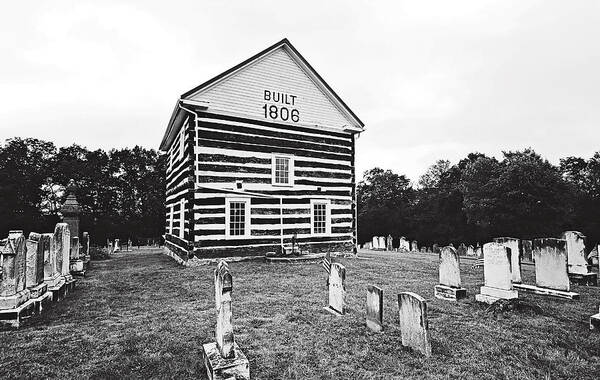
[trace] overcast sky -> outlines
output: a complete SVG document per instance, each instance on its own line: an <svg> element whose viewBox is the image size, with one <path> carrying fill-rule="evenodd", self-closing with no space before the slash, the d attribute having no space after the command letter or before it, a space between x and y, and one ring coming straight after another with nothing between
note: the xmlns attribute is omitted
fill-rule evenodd
<svg viewBox="0 0 600 380"><path fill-rule="evenodd" d="M362 1L138 1L51 1L6 2L0 14L0 140L16 136L41 138L62 146L76 143L91 148L158 147L178 96L286 36L364 122L367 128L358 141L357 164L359 172L377 166L403 174L415 181L436 159L449 159L454 163L473 150L500 157L501 151L531 147L555 163L563 156L575 155L587 158L600 148L600 2L596 1Z"/></svg>

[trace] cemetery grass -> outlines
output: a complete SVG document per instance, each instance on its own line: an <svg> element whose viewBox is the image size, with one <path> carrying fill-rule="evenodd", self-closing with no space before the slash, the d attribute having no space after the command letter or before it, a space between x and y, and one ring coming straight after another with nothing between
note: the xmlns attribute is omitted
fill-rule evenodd
<svg viewBox="0 0 600 380"><path fill-rule="evenodd" d="M430 379L465 378L529 379L596 378L600 372L600 334L588 331L588 317L597 311L600 294L599 288L573 286L582 295L579 301L556 300L534 295L520 294L525 303L539 305L542 311L527 309L493 313L473 300L483 280L482 269L472 269L465 259L461 266L464 286L468 289L468 299L457 304L433 298L433 288L437 281L437 255L361 252L362 259L339 259L347 268L347 315L338 318L322 310L327 302L324 269L317 263L271 264L256 262L230 263L233 279L233 308L236 340L250 360L251 377L256 379L357 379L420 378ZM185 269L157 250L142 250L114 255L108 260L94 262L86 278L80 279L76 290L63 301L51 306L44 315L30 320L19 330L0 331L0 378L206 378L201 360L201 344L212 341L215 320L212 266ZM412 291L428 299L429 323L433 356L427 359L402 346L397 321L397 292ZM368 283L384 288L384 333L376 333L366 330L364 305ZM533 281L533 267L525 266L524 281Z"/></svg>

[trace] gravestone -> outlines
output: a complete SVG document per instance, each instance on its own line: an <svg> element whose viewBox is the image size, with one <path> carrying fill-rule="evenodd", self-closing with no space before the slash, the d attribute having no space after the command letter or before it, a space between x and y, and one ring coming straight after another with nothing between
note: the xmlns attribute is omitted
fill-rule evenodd
<svg viewBox="0 0 600 380"><path fill-rule="evenodd" d="M579 299L579 294L570 291L570 282L568 272L566 245L566 240L547 238L545 239L535 239L533 242L533 252L535 263L536 286L525 284L514 284L514 287L519 290L544 295L570 299Z"/></svg>
<svg viewBox="0 0 600 380"><path fill-rule="evenodd" d="M391 235L388 235L386 241L386 250L388 251L392 251L393 249L393 240Z"/></svg>
<svg viewBox="0 0 600 380"><path fill-rule="evenodd" d="M461 243L457 249L457 251L458 255L462 256L466 255L467 251L467 246L463 243Z"/></svg>
<svg viewBox="0 0 600 380"><path fill-rule="evenodd" d="M441 251L441 250L438 244L433 244L432 249L433 253L438 253L438 255Z"/></svg>
<svg viewBox="0 0 600 380"><path fill-rule="evenodd" d="M434 294L436 298L447 300L456 301L467 296L466 289L461 287L460 264L460 257L456 249L452 247L443 247L439 256L439 278L440 284L434 287Z"/></svg>
<svg viewBox="0 0 600 380"><path fill-rule="evenodd" d="M17 308L28 301L30 297L30 292L26 288L26 245L25 238L21 230L11 230L7 239L3 241L3 246L0 247L0 261L1 265L0 280L0 310L5 310Z"/></svg>
<svg viewBox="0 0 600 380"><path fill-rule="evenodd" d="M233 280L227 263L222 259L218 264L214 273L215 295L215 304L217 312L217 321L215 331L215 342L208 343L203 345L203 352L204 362L207 373L209 379L228 379L232 377L236 379L250 380L249 365L248 360L235 341L234 334L232 311L232 296Z"/></svg>
<svg viewBox="0 0 600 380"><path fill-rule="evenodd" d="M427 305L424 299L415 293L409 292L398 293L399 319L401 334L402 345L409 347L421 353L427 357L431 356L431 346L429 340L429 331L427 311Z"/></svg>
<svg viewBox="0 0 600 380"><path fill-rule="evenodd" d="M372 244L371 245L374 250L378 249L379 241L377 236L373 236L372 240Z"/></svg>
<svg viewBox="0 0 600 380"><path fill-rule="evenodd" d="M377 332L381 332L383 329L383 290L377 286L369 285L367 288L366 315L366 321L367 327L373 331Z"/></svg>
<svg viewBox="0 0 600 380"><path fill-rule="evenodd" d="M121 248L120 247L120 239L117 238L114 240L114 244L113 253L115 252L119 252Z"/></svg>
<svg viewBox="0 0 600 380"><path fill-rule="evenodd" d="M413 240L410 245L411 251L415 252L419 252L418 242L415 240Z"/></svg>
<svg viewBox="0 0 600 380"><path fill-rule="evenodd" d="M521 247L520 240L516 238L508 237L501 237L497 238L494 238L494 242L499 243L511 250L511 268L512 280L513 284L522 282L521 271Z"/></svg>
<svg viewBox="0 0 600 380"><path fill-rule="evenodd" d="M591 316L590 319L590 330L594 330L599 331L600 329L600 306L599 309L599 313Z"/></svg>
<svg viewBox="0 0 600 380"><path fill-rule="evenodd" d="M44 281L47 285L49 289L59 286L62 280L60 270L58 263L56 251L54 248L53 240L54 234L52 233L45 233L41 235L39 243L43 248L44 254Z"/></svg>
<svg viewBox="0 0 600 380"><path fill-rule="evenodd" d="M533 262L533 253L532 240L521 240L522 252L522 260L531 262L532 260Z"/></svg>
<svg viewBox="0 0 600 380"><path fill-rule="evenodd" d="M513 289L511 270L511 255L510 250L501 244L493 242L484 244L483 248L484 266L484 279L485 285L480 288L480 294L475 295L476 301L483 302L490 304L500 299L509 299L518 298L518 292Z"/></svg>
<svg viewBox="0 0 600 380"><path fill-rule="evenodd" d="M585 236L581 233L577 231L567 231L563 233L563 237L566 241L568 256L568 264L569 276L571 280L579 284L597 286L597 274L591 271L591 265L587 262L585 252Z"/></svg>
<svg viewBox="0 0 600 380"><path fill-rule="evenodd" d="M476 256L475 248L471 245L470 244L467 248L466 255L469 256Z"/></svg>
<svg viewBox="0 0 600 380"><path fill-rule="evenodd" d="M420 250L421 253L427 253L427 248L425 247L421 247Z"/></svg>
<svg viewBox="0 0 600 380"><path fill-rule="evenodd" d="M345 285L346 269L341 263L332 263L329 278L328 294L329 304L325 309L335 315L342 316L345 312Z"/></svg>
<svg viewBox="0 0 600 380"><path fill-rule="evenodd" d="M475 249L476 255L478 258L482 258L483 256L483 249L478 243Z"/></svg>
<svg viewBox="0 0 600 380"><path fill-rule="evenodd" d="M90 252L90 237L88 232L83 232L82 234L81 247L81 256L84 262L84 269L87 269L89 267L91 259Z"/></svg>
<svg viewBox="0 0 600 380"><path fill-rule="evenodd" d="M402 252L410 252L410 244L408 240L404 237L402 235L399 240L399 251Z"/></svg>
<svg viewBox="0 0 600 380"><path fill-rule="evenodd" d="M63 296L74 287L75 281L70 272L70 246L71 240L69 228L66 223L57 223L55 228L53 240L54 249L56 252L57 257L60 261L60 272L66 287L63 292L59 297Z"/></svg>
<svg viewBox="0 0 600 380"><path fill-rule="evenodd" d="M47 290L47 284L44 283L44 251L43 242L40 242L42 235L32 232L26 242L26 286L30 292L31 298L38 298L44 295Z"/></svg>

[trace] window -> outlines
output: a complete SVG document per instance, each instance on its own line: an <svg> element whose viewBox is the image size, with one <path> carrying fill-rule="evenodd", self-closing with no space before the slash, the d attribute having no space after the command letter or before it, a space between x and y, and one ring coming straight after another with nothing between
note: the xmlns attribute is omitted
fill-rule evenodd
<svg viewBox="0 0 600 380"><path fill-rule="evenodd" d="M289 156L278 155L274 155L272 159L272 184L280 186L292 186L294 181L293 176L294 165L293 164L293 157Z"/></svg>
<svg viewBox="0 0 600 380"><path fill-rule="evenodd" d="M311 222L312 230L312 234L326 234L330 233L330 222L328 205L329 201L311 201L311 216L312 224Z"/></svg>
<svg viewBox="0 0 600 380"><path fill-rule="evenodd" d="M227 215L226 220L226 236L233 237L242 237L250 235L249 204L249 199L245 198L238 198L234 199L228 199L226 210Z"/></svg>
<svg viewBox="0 0 600 380"><path fill-rule="evenodd" d="M185 216L185 200L181 198L180 204L180 208L179 223L180 227L179 232L179 238L184 239Z"/></svg>

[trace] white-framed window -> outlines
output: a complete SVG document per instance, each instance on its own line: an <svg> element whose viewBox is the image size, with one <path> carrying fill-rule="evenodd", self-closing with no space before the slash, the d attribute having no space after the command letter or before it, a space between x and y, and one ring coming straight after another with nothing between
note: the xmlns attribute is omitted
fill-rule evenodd
<svg viewBox="0 0 600 380"><path fill-rule="evenodd" d="M329 200L311 200L311 233L314 235L322 235L331 233L331 222L330 213Z"/></svg>
<svg viewBox="0 0 600 380"><path fill-rule="evenodd" d="M293 186L294 182L294 160L293 156L287 155L273 154L272 159L272 184L278 186Z"/></svg>
<svg viewBox="0 0 600 380"><path fill-rule="evenodd" d="M226 237L230 237L233 238L250 236L250 198L226 198L226 227L225 231Z"/></svg>
<svg viewBox="0 0 600 380"><path fill-rule="evenodd" d="M174 206L172 205L170 206L169 207L169 234L173 234L173 228L174 210Z"/></svg>
<svg viewBox="0 0 600 380"><path fill-rule="evenodd" d="M180 227L179 230L179 237L184 240L185 220L185 199L181 199L180 202L179 222Z"/></svg>

